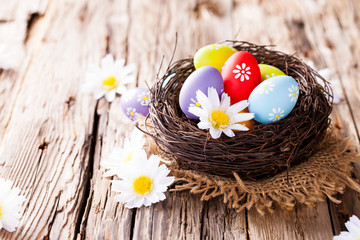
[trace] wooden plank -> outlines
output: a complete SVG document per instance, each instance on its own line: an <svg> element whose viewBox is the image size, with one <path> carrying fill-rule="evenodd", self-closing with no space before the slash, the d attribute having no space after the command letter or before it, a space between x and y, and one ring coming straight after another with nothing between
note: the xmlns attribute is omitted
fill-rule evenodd
<svg viewBox="0 0 360 240"><path fill-rule="evenodd" d="M161 18L159 33L159 40L157 52L158 56L158 63L161 59L161 54L165 54L163 70L166 68L173 49L176 32L178 33L178 44L174 59L181 59L195 53L197 49L205 45L227 39L232 37L230 13L232 4L231 1L227 1L197 2L198 3L170 1L166 3L161 12L165 13ZM149 236L153 239L220 239L226 236L237 239L246 239L246 222L244 213L236 214L233 210L229 211L223 204L221 199L215 199L207 203L199 203L199 197L186 197L184 200L183 195L175 195L171 200L167 199L163 202L167 205L170 200L177 203L167 207L171 213L179 207L187 212L185 219L180 222L180 227L171 230L156 220L155 216L151 214L153 210L150 208L142 208L137 210L136 215L134 233L134 239L144 239L144 237ZM175 216L183 216L183 214L175 214L168 220L171 227L180 220ZM181 228L191 229L191 232L185 232ZM171 16L180 15L184 17L180 19ZM153 220L145 221L149 218L153 218ZM194 220L202 218L199 222ZM162 229L162 231L157 231L157 229ZM173 209L177 204L177 208Z"/></svg>
<svg viewBox="0 0 360 240"><path fill-rule="evenodd" d="M255 1L247 1L246 3L242 2L240 15L235 9L234 22L245 23L258 21L268 23L263 25L240 25L240 36L251 36L251 41L255 42L259 41L261 44L274 43L280 46L280 50L291 53L296 51L298 56L314 60L318 67L325 67L325 64L318 64L321 60L322 53L317 49L322 47L323 51L329 51L324 40L319 35L323 35L321 26L322 20L323 6L321 2L309 1L300 2L277 1L267 2L262 0L260 8ZM332 226L332 221L330 220L327 203L322 203L310 210L300 206L295 209L295 212L280 211L272 215L261 218L254 216L255 211L249 211L248 217L250 232L250 239L319 239L320 236L325 239L329 238L333 235ZM348 105L344 104L338 109L349 116ZM340 125L346 125L349 129L355 130L354 124L351 120ZM283 18L276 18L278 14L282 14ZM326 65L331 68L334 65ZM328 59L325 55L324 58Z"/></svg>
<svg viewBox="0 0 360 240"><path fill-rule="evenodd" d="M95 102L90 95L83 95L79 90L86 66L91 62L97 61L101 56L106 45L105 33L106 27L103 21L104 6L92 2L82 1L69 1L65 4L60 2L52 1L45 17L40 20L48 23L41 26L48 26L34 55L22 83L0 150L0 175L6 178L13 179L26 197L25 207L19 229L13 233L1 231L0 236L6 239L73 239L78 229L78 220L82 210L82 204L86 194L89 160L89 150L91 146L94 116L94 110ZM85 16L86 22L79 17L80 12Z"/></svg>
<svg viewBox="0 0 360 240"><path fill-rule="evenodd" d="M111 108L100 112L99 135L94 163L94 172L92 181L91 198L88 206L89 216L85 216L82 228L86 234L82 237L87 238L91 236L113 238L127 238L142 239L146 238L157 239L199 239L204 237L213 239L217 239L223 236L227 236L231 239L246 239L246 223L244 214L240 214L227 210L220 199L214 200L204 208L204 203L200 201L199 197L188 193L168 193L165 201L147 208L132 210L125 209L122 204L116 204L112 200L115 194L110 192L109 180L102 178L104 170L99 167L99 163L109 152L112 146L121 145L125 129L119 131L119 126L130 125L119 112L120 105L118 99L111 104ZM138 85L145 86L145 81L150 84L158 69L163 54L166 54L163 70L171 56L175 40L175 32L179 33L178 49L175 55L179 58L183 58L192 53L198 48L206 44L222 40L226 37L231 38L231 28L220 28L222 32L209 31L212 25L221 23L231 25L226 17L230 11L231 4L230 0L219 11L224 11L220 16L221 21L209 21L209 8L213 9L214 5L204 6L199 3L182 3L174 1L164 3L160 1L148 3L143 1L133 1L126 8L131 16L140 16L136 18L130 17L127 40L122 38L124 26L118 26L110 22L109 27L111 34L109 40L110 51L120 57L127 53L127 59L129 63L136 63L139 69L138 80ZM172 17L175 13L183 15L188 23ZM127 42L127 50L119 49L120 43ZM114 216L118 221L106 221L110 216ZM193 34L196 30L206 28L197 34ZM218 225L214 229L214 219ZM113 229L123 229L121 233ZM207 33L203 39L199 37ZM197 13L188 10L195 9ZM95 209L101 209L98 213ZM118 217L120 213L123 218ZM146 27L142 26L146 22Z"/></svg>
<svg viewBox="0 0 360 240"><path fill-rule="evenodd" d="M255 209L251 209L248 213L249 229L249 235L250 239L260 239L264 240L281 239L295 239L293 240L302 239L331 239L333 235L331 228L330 215L329 217L328 208L326 202L319 203L316 208L312 209L305 206L299 206L293 211L289 211L277 208L273 214L268 214L261 216ZM311 217L315 218L316 220L311 219Z"/></svg>
<svg viewBox="0 0 360 240"><path fill-rule="evenodd" d="M358 194L347 192L343 198L344 204L337 206L323 202L313 209L299 206L293 212L277 211L272 215L261 216L254 210L239 214L226 208L220 199L214 199L206 203L200 202L199 197L188 193L168 193L165 201L147 208L129 210L112 200L116 193L110 191L110 180L102 177L104 170L99 165L115 145L121 147L124 135L132 128L120 110L119 98L110 105L101 99L97 105L90 95L84 95L78 92L85 68L90 63L96 63L108 50L118 58L125 57L128 63L135 63L138 67L138 85L145 86L146 81L151 83L164 53L165 59L162 71L171 57L176 31L179 37L175 59L183 58L193 54L198 47L221 40L237 38L263 44L278 44L277 49L292 53L297 51L299 56L314 60L316 67L329 67L335 70L346 96L346 101L335 107L332 117L339 135L359 137L359 88L357 80L359 76L359 12L359 1L353 0L328 2L308 0L301 2L280 0L274 1L162 1L119 0L102 2L72 1L61 2L35 0L24 3L13 1L0 9L0 40L25 48L25 56L18 69L0 73L0 114L4 120L0 121L0 176L13 179L27 197L21 226L13 235L0 230L0 238L13 239L43 238L58 239L80 238L133 239L149 238L158 239L329 239L333 236L332 224L335 233L339 232L347 215L353 213L360 214ZM89 183L89 172L93 177Z"/></svg>
<svg viewBox="0 0 360 240"><path fill-rule="evenodd" d="M31 58L31 54L25 50L24 42L33 26L32 26L34 19L30 17L37 14L39 16L44 14L48 3L47 0L31 1L26 1L26 3L19 3L22 1L6 1L2 0L0 3L0 45L4 45L7 49L7 53L11 54L11 58L15 64L13 70L3 71L0 70L0 114L2 118L0 122L0 145L2 141L13 110L14 104L19 94L19 92Z"/></svg>
<svg viewBox="0 0 360 240"><path fill-rule="evenodd" d="M344 111L345 108L341 106L336 106L335 114L338 125L342 127L342 135L353 137L355 143L359 143L359 139L360 116L358 108L360 101L358 94L360 93L358 80L360 75L358 69L360 63L359 54L359 43L356 39L360 38L360 33L359 29L360 23L359 19L360 15L355 9L360 6L358 1L346 1L342 2L332 1L323 18L324 26L324 30L322 37L327 41L331 51L324 52L326 62L331 66L335 73L337 78L341 80L341 86L345 96L346 111ZM349 189L340 199L344 202L338 205L330 204L331 213L335 234L339 234L341 230L345 230L344 223L353 214L360 216L360 209L359 204L353 204L359 202L360 194ZM360 180L360 164L355 162L355 176Z"/></svg>
<svg viewBox="0 0 360 240"><path fill-rule="evenodd" d="M21 21L27 21L31 15L36 13L42 15L45 11L47 7L48 3L48 0L41 0L23 1L13 0L15 1L0 0L0 21L1 23Z"/></svg>
<svg viewBox="0 0 360 240"><path fill-rule="evenodd" d="M100 167L100 162L106 158L114 147L122 147L124 136L133 129L133 124L122 112L119 99L118 97L113 103L109 104L100 99L97 113L99 118L98 133L96 144L93 166L93 176L91 180L90 197L86 207L86 211L83 217L80 232L77 237L80 239L91 239L94 235L96 238L121 239L131 239L133 234L133 218L135 218L136 210L130 210L113 200L116 193L110 190L111 186L109 178L103 178L104 169ZM109 19L106 23L108 31L108 50L118 58L125 58L129 64L135 64L139 70L139 75L150 80L149 69L149 65L153 60L153 55L154 49L148 46L154 46L156 37L153 31L157 25L156 19L159 14L159 7L160 1L154 2L143 2L145 9L139 7L140 1L129 1L117 0L107 6L112 10L108 12ZM147 27L146 32L142 32L144 23ZM136 83L128 87L135 87ZM133 16L139 16L139 18L133 18ZM144 16L143 11L147 12Z"/></svg>

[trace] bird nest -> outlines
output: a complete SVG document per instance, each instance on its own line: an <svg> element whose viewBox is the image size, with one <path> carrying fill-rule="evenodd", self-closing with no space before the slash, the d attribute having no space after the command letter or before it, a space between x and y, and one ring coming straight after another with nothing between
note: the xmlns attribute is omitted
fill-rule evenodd
<svg viewBox="0 0 360 240"><path fill-rule="evenodd" d="M332 92L328 83L315 71L294 55L272 50L267 46L262 46L246 42L234 41L228 41L224 43L241 51L250 52L256 59L258 63L268 64L278 68L296 80L299 86L299 97L296 105L290 114L283 120L268 124L255 125L252 130L244 132L236 132L232 138L223 135L218 139L211 138L208 131L200 130L197 126L198 121L190 119L184 115L179 106L179 92L185 80L195 70L192 58L179 60L169 66L164 76L158 80L151 89L150 116L152 127L151 135L164 154L175 160L181 169L189 169L221 176L234 176L234 172L243 179L258 179L272 176L302 162L312 155L323 140L330 122L329 116L332 109ZM322 81L321 86L316 80Z"/></svg>

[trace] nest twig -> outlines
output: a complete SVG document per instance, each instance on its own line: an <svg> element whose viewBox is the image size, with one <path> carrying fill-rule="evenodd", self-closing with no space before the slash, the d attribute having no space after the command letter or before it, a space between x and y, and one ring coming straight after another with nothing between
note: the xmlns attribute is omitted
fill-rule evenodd
<svg viewBox="0 0 360 240"><path fill-rule="evenodd" d="M253 130L245 132L236 132L233 139L223 135L218 139L212 139L206 131L198 129L197 125L198 121L187 118L182 112L179 106L179 92L185 80L195 70L192 58L180 60L172 64L166 73L151 89L150 116L153 129L151 135L164 153L175 159L180 167L184 169L190 169L222 176L233 176L233 171L245 179L258 179L272 176L305 160L312 155L324 138L330 122L329 116L332 109L332 92L328 83L316 72L295 56L271 50L265 46L261 46L246 42L232 41L225 42L238 50L250 52L256 59L260 63L268 64L276 67L295 79L298 83L300 92L297 104L290 114L283 120L274 123L256 125ZM323 87L316 81L316 77L324 82Z"/></svg>

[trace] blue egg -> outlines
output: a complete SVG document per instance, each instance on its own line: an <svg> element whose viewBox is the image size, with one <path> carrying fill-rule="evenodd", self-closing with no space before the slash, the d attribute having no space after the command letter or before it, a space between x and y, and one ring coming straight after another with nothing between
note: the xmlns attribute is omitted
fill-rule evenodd
<svg viewBox="0 0 360 240"><path fill-rule="evenodd" d="M248 107L250 112L255 114L255 120L261 123L265 124L278 121L285 118L294 108L298 99L299 93L299 88L298 84L292 77L284 75L269 78L261 83L253 90L248 99L249 105Z"/></svg>

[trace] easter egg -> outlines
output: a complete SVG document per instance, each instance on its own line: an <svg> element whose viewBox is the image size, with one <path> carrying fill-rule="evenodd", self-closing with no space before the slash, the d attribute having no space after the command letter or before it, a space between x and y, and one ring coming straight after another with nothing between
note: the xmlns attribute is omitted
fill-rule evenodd
<svg viewBox="0 0 360 240"><path fill-rule="evenodd" d="M263 81L267 79L272 77L281 75L285 75L285 73L279 69L273 66L265 64L260 64L257 66L259 66L261 74L261 81Z"/></svg>
<svg viewBox="0 0 360 240"><path fill-rule="evenodd" d="M222 68L229 57L236 52L237 52L237 50L233 48L226 45L220 44L213 44L202 47L196 53L194 57L194 65L196 69L198 69L204 66L210 66L215 67L220 73L222 70Z"/></svg>
<svg viewBox="0 0 360 240"><path fill-rule="evenodd" d="M139 87L138 88L134 88L129 90L124 94L122 96L120 100L120 104L122 109L125 114L130 120L135 121L137 120L139 115L146 116L149 112L150 93L148 89Z"/></svg>
<svg viewBox="0 0 360 240"><path fill-rule="evenodd" d="M190 118L195 119L200 119L198 117L188 111L189 106L196 106L199 104L196 99L196 92L199 90L207 95L209 87L214 87L219 95L223 92L223 80L220 73L216 68L209 66L205 66L196 70L192 73L189 76L185 81L180 91L179 98L179 103L180 107L184 114Z"/></svg>
<svg viewBox="0 0 360 240"><path fill-rule="evenodd" d="M254 125L255 125L255 121L254 123L253 119L250 120L241 122L238 122L238 124L241 124L248 128L250 130L252 130ZM249 112L248 108L243 109L245 110L240 111L240 113L249 113Z"/></svg>
<svg viewBox="0 0 360 240"><path fill-rule="evenodd" d="M255 114L254 119L259 122L265 124L278 121L285 118L293 109L295 107L299 94L299 88L298 84L292 77L284 75L280 75L268 79L264 81L255 88L249 97L249 105L248 107L250 112Z"/></svg>
<svg viewBox="0 0 360 240"><path fill-rule="evenodd" d="M235 53L228 59L223 68L222 75L224 82L224 92L230 96L231 100L231 105L242 100L247 100L252 91L261 81L261 76L259 67L257 62L254 56L248 52L244 51L240 51Z"/></svg>

